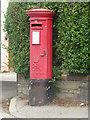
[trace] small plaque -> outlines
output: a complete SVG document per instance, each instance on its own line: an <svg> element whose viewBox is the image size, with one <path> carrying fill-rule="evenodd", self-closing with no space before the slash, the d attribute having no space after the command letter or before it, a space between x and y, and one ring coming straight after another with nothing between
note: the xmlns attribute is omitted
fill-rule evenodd
<svg viewBox="0 0 90 120"><path fill-rule="evenodd" d="M39 41L39 31L33 31L32 38L32 44L40 44Z"/></svg>

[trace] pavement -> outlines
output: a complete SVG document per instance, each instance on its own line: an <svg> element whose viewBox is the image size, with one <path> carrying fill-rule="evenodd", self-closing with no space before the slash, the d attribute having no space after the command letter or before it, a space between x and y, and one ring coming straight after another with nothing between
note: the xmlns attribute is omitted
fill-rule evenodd
<svg viewBox="0 0 90 120"><path fill-rule="evenodd" d="M11 98L17 95L17 83L13 81L12 82L10 81L3 81L1 82L0 80L0 87L3 89L0 89L1 90L0 95L1 93L0 98L0 102L7 99Z"/></svg>
<svg viewBox="0 0 90 120"><path fill-rule="evenodd" d="M16 117L21 118L88 118L88 107L64 107L56 105L40 106L31 106L27 103L30 101L26 100L23 100L17 97L13 97L15 98L11 99L11 101L9 109L10 114Z"/></svg>
<svg viewBox="0 0 90 120"><path fill-rule="evenodd" d="M12 97L17 96L17 74L14 72L0 72L0 102L2 102L2 101Z"/></svg>
<svg viewBox="0 0 90 120"><path fill-rule="evenodd" d="M15 117L9 113L7 113L7 112L3 110L2 106L0 104L0 118L17 118Z"/></svg>
<svg viewBox="0 0 90 120"><path fill-rule="evenodd" d="M2 84L2 100L8 99L13 97L17 95L17 83L12 81L13 82L7 81L9 82L3 81Z"/></svg>
<svg viewBox="0 0 90 120"><path fill-rule="evenodd" d="M15 73L0 73L0 95L1 93L0 98L0 118L88 118L88 107L64 107L56 105L40 106L31 106L27 103L30 102L26 99L21 99L17 97L14 96L17 96L17 85L16 80L17 82L16 75ZM3 101L8 99L11 99L9 107L9 111L8 112L3 109L1 103Z"/></svg>
<svg viewBox="0 0 90 120"><path fill-rule="evenodd" d="M16 82L11 81L13 82L9 81L3 81L1 82L0 80L0 118L16 118L16 117L12 115L4 109L3 110L2 103L4 101L6 101L12 98L17 95Z"/></svg>
<svg viewBox="0 0 90 120"><path fill-rule="evenodd" d="M17 77L16 73L12 72L0 72L0 118L16 118L16 117L12 115L7 111L4 109L3 110L2 103L4 101L6 101L14 97L15 96L17 96Z"/></svg>

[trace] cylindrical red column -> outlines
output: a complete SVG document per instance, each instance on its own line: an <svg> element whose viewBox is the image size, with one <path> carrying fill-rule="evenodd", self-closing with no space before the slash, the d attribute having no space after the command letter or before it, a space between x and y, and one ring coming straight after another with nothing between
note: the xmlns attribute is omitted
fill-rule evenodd
<svg viewBox="0 0 90 120"><path fill-rule="evenodd" d="M32 9L25 12L27 13L30 18L30 81L31 85L30 96L30 104L33 105L40 105L46 103L47 99L49 98L48 95L47 91L48 87L47 82L48 84L48 79L52 79L52 20L55 13L54 13L50 10L45 9L41 8L37 9Z"/></svg>

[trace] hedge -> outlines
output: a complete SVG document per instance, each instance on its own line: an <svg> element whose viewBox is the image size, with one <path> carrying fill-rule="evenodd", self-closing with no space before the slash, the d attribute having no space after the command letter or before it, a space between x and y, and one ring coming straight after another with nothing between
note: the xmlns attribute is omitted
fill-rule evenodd
<svg viewBox="0 0 90 120"><path fill-rule="evenodd" d="M21 73L25 75L23 76L28 76L30 68L29 70L30 62L29 64L30 58L30 51L29 53L30 47L30 23L29 18L26 14L26 10L28 10L36 6L42 7L47 9L51 9L52 11L56 11L56 15L54 16L53 25L53 71L56 71L52 75L57 77L57 72L58 71L62 69L68 70L69 73L74 73L89 74L89 56L88 58L89 50L88 52L89 44L89 24L88 20L89 20L88 16L89 12L89 4L84 2L76 2L78 3L70 2L55 2L57 3L51 2L25 2L10 2L5 17L5 22L4 29L7 33L7 37L9 38L9 42L10 46L8 49L12 58L14 59L10 60L11 65L16 73ZM59 76L59 71L58 74Z"/></svg>

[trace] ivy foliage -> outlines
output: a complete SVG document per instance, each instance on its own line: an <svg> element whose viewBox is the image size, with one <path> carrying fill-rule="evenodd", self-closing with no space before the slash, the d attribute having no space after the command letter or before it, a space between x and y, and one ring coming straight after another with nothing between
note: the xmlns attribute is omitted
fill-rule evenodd
<svg viewBox="0 0 90 120"><path fill-rule="evenodd" d="M21 73L25 75L23 76L27 76L29 72L30 60L30 46L30 23L28 15L26 15L26 10L28 10L34 7L34 6L38 6L44 8L49 9L53 11L56 11L56 15L54 16L53 25L53 71L56 71L56 73L54 73L54 77L56 75L57 77L57 69L66 69L70 72L68 73L80 73L89 74L89 56L88 58L89 50L88 52L89 44L89 24L88 20L89 8L89 4L84 2L80 3L81 2L76 3L56 2L57 3L51 2L25 2L10 2L8 7L7 12L5 16L5 23L4 28L6 32L7 30L7 36L9 39L9 43L10 47L8 49L12 58L10 61L11 66L13 67L16 73Z"/></svg>

